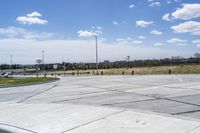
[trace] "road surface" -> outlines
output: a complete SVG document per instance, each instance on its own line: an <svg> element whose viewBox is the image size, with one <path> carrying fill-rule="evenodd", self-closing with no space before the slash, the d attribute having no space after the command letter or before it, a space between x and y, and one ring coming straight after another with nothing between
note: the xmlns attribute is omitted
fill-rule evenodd
<svg viewBox="0 0 200 133"><path fill-rule="evenodd" d="M0 88L0 132L5 133L19 132L20 133L99 133L170 133L200 133L200 75L158 75L138 76L134 76L87 76L61 77L60 81L44 84L28 86L5 88Z"/></svg>

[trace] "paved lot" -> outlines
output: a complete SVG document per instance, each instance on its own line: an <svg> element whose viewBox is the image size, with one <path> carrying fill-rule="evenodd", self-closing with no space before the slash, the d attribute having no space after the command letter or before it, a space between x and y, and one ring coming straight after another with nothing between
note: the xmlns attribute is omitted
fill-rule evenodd
<svg viewBox="0 0 200 133"><path fill-rule="evenodd" d="M60 132L81 133L79 132L88 133L100 133L104 132L115 133L144 133L148 131L148 133L172 132L177 133L200 133L200 75L155 75L153 76L95 76L73 77L61 77L61 81L45 84L19 87L5 88L0 88L0 129L9 129L9 131L28 132L42 132L47 133L51 132L55 133Z"/></svg>

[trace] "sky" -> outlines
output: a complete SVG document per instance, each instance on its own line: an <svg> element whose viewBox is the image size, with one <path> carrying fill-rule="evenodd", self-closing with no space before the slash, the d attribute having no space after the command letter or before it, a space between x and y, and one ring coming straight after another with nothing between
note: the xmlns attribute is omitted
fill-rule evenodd
<svg viewBox="0 0 200 133"><path fill-rule="evenodd" d="M95 40L94 35L98 36L98 49L100 61L108 60L112 61L123 60L130 55L130 60L143 59L157 59L175 56L192 57L196 52L200 52L200 0L1 0L0 9L0 64L10 63L10 56L12 55L14 64L35 64L37 60L42 58L42 51L45 51L45 63L66 62L95 62Z"/></svg>

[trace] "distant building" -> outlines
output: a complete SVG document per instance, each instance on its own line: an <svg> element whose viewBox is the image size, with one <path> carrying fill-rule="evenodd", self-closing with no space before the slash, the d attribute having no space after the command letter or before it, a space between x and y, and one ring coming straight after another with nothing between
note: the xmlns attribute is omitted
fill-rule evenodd
<svg viewBox="0 0 200 133"><path fill-rule="evenodd" d="M110 63L109 60L104 60L103 63L105 64L109 64Z"/></svg>
<svg viewBox="0 0 200 133"><path fill-rule="evenodd" d="M179 60L184 58L181 56L172 56L172 60Z"/></svg>
<svg viewBox="0 0 200 133"><path fill-rule="evenodd" d="M194 56L196 58L200 58L200 53L195 53Z"/></svg>

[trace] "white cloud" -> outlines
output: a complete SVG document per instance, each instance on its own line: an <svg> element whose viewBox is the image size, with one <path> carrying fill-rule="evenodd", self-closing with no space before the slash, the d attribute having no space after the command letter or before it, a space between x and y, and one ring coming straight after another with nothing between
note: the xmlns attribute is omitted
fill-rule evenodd
<svg viewBox="0 0 200 133"><path fill-rule="evenodd" d="M195 40L191 42L194 44L199 48L200 48L200 40Z"/></svg>
<svg viewBox="0 0 200 133"><path fill-rule="evenodd" d="M174 2L181 2L181 0L174 0Z"/></svg>
<svg viewBox="0 0 200 133"><path fill-rule="evenodd" d="M27 17L41 17L42 15L36 11L34 12L33 12L29 14L27 14Z"/></svg>
<svg viewBox="0 0 200 133"><path fill-rule="evenodd" d="M151 7L153 7L158 6L156 7L161 6L161 3L157 1L158 2L154 2L148 5Z"/></svg>
<svg viewBox="0 0 200 133"><path fill-rule="evenodd" d="M42 24L46 24L49 22L47 20L43 20L38 18L31 18L24 16L20 17L18 17L17 20L19 23L26 24L31 24L29 25L34 24L39 24L44 25Z"/></svg>
<svg viewBox="0 0 200 133"><path fill-rule="evenodd" d="M171 4L173 2L181 2L181 0L167 0L167 4Z"/></svg>
<svg viewBox="0 0 200 133"><path fill-rule="evenodd" d="M182 23L178 25L170 27L176 32L179 33L190 33L192 35L200 35L200 22L192 21L189 21Z"/></svg>
<svg viewBox="0 0 200 133"><path fill-rule="evenodd" d="M116 40L117 42L124 41L127 39L121 38L117 38Z"/></svg>
<svg viewBox="0 0 200 133"><path fill-rule="evenodd" d="M200 17L200 4L185 4L181 5L184 7L178 9L174 12L173 12L171 16L175 19L188 20L195 18L196 18Z"/></svg>
<svg viewBox="0 0 200 133"><path fill-rule="evenodd" d="M25 29L21 28L13 27L6 28L0 28L0 47L1 51L0 54L1 58L0 59L0 63L9 63L8 55L11 53L15 56L13 62L17 64L30 64L28 63L34 64L37 59L41 59L41 50L44 50L47 54L46 59L46 63L51 63L58 62L63 57L67 59L66 62L95 62L95 44L94 40L66 40L55 37L53 33L40 32L34 31L29 31ZM173 55L171 54L176 54L187 53L187 51L180 50L180 51L175 50L171 50L155 48L148 48L144 46L139 44L144 43L139 40L135 40L132 38L128 37L126 38L118 39L118 42L108 43L99 39L99 57L100 61L107 59L111 61L119 60L123 60L128 54L134 59L140 59L159 58L163 58Z"/></svg>
<svg viewBox="0 0 200 133"><path fill-rule="evenodd" d="M99 30L102 30L102 27L101 26L97 26L98 31Z"/></svg>
<svg viewBox="0 0 200 133"><path fill-rule="evenodd" d="M132 38L128 37L126 38L118 38L115 40L119 43L117 44L121 43L120 44L128 45L132 45L137 44L135 45L140 44L142 44L144 42L140 40L135 40Z"/></svg>
<svg viewBox="0 0 200 133"><path fill-rule="evenodd" d="M151 7L155 7L158 6L156 7L161 6L161 3L158 1L160 0L147 0L149 3L149 5L147 6Z"/></svg>
<svg viewBox="0 0 200 133"><path fill-rule="evenodd" d="M118 44L128 45L132 44L133 39L129 37L125 38L117 38L116 40Z"/></svg>
<svg viewBox="0 0 200 133"><path fill-rule="evenodd" d="M135 40L134 39L133 44L142 44L144 42L139 40Z"/></svg>
<svg viewBox="0 0 200 133"><path fill-rule="evenodd" d="M17 17L16 21L17 20L19 23L24 24L29 24L30 25L35 24L39 24L43 25L49 23L47 22L49 21L38 18L42 16L40 13L36 12L32 12L32 13L25 15L27 16L23 16Z"/></svg>
<svg viewBox="0 0 200 133"><path fill-rule="evenodd" d="M141 21L136 21L136 26L139 27L146 27L154 23L153 21L149 21L139 20Z"/></svg>
<svg viewBox="0 0 200 133"><path fill-rule="evenodd" d="M169 12L168 14L167 12L162 18L162 19L167 21L171 21L170 16Z"/></svg>
<svg viewBox="0 0 200 133"><path fill-rule="evenodd" d="M98 34L95 33L87 30L84 30L86 31L81 30L77 32L78 36L81 37L91 37Z"/></svg>
<svg viewBox="0 0 200 133"><path fill-rule="evenodd" d="M138 36L139 39L146 39L146 37L144 36Z"/></svg>
<svg viewBox="0 0 200 133"><path fill-rule="evenodd" d="M169 43L181 46L185 46L187 41L188 40L185 40L177 38L173 38L171 39L166 41Z"/></svg>
<svg viewBox="0 0 200 133"><path fill-rule="evenodd" d="M100 30L96 30L94 31L98 36L98 34L102 34L104 33Z"/></svg>
<svg viewBox="0 0 200 133"><path fill-rule="evenodd" d="M98 36L102 34L103 34L102 28L103 29L101 26L92 26L91 29L83 30L79 30L77 33L79 37L87 37L87 38L91 37L95 35Z"/></svg>
<svg viewBox="0 0 200 133"><path fill-rule="evenodd" d="M0 28L0 36L1 36L0 38L13 38L28 39L36 39L40 40L51 39L55 37L57 37L58 34L54 33L45 32L29 31L25 29L16 27L10 27L6 28Z"/></svg>
<svg viewBox="0 0 200 133"><path fill-rule="evenodd" d="M114 21L112 22L114 26L125 25L129 24L127 23L129 22L123 20L121 21Z"/></svg>
<svg viewBox="0 0 200 133"><path fill-rule="evenodd" d="M41 50L44 50L48 56L46 56L45 61L47 63L53 63L61 61L61 57L64 57L65 61L70 62L95 62L95 44L94 40L48 40L40 41L36 40L16 39L0 39L0 47L1 51L0 53L1 57L0 59L0 63L9 63L10 61L8 56L11 52L14 58L13 62L18 64L30 64L28 63L35 64L36 59L41 59ZM178 51L174 49L170 50L166 49L154 48L148 48L144 46L140 45L125 45L121 42L117 43L108 43L99 41L99 61L108 60L112 61L119 60L124 60L125 56L130 55L134 59L140 59L161 58L165 58L170 56L174 54L179 54L183 53L187 55L187 51L181 50Z"/></svg>
<svg viewBox="0 0 200 133"><path fill-rule="evenodd" d="M103 28L100 26L93 26L92 25L91 30L87 30L84 32L92 32L96 34L96 35L101 34L103 34L103 30L102 32Z"/></svg>
<svg viewBox="0 0 200 133"><path fill-rule="evenodd" d="M152 30L150 33L154 35L162 35L162 32L157 30Z"/></svg>
<svg viewBox="0 0 200 133"><path fill-rule="evenodd" d="M135 7L135 6L136 5L132 4L130 5L129 6L130 10L131 9Z"/></svg>
<svg viewBox="0 0 200 133"><path fill-rule="evenodd" d="M120 24L116 21L113 21L113 25L117 25L116 26Z"/></svg>
<svg viewBox="0 0 200 133"><path fill-rule="evenodd" d="M164 44L162 43L155 43L152 45L157 46L162 46Z"/></svg>

